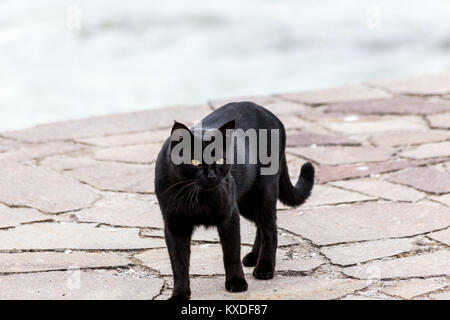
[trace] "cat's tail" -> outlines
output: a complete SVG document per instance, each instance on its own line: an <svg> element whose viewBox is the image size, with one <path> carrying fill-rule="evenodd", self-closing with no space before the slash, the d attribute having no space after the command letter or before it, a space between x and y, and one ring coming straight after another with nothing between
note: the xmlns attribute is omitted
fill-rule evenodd
<svg viewBox="0 0 450 320"><path fill-rule="evenodd" d="M315 171L313 166L309 161L302 166L299 178L295 186L292 185L289 175L286 160L284 157L280 164L281 166L279 185L279 198L282 203L289 206L294 207L298 206L304 203L306 199L310 196L314 183L314 175Z"/></svg>

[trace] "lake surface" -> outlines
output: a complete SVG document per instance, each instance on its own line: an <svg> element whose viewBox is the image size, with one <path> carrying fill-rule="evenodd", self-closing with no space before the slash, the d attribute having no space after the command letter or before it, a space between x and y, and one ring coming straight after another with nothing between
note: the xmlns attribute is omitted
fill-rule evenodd
<svg viewBox="0 0 450 320"><path fill-rule="evenodd" d="M356 1L344 0L302 1L236 0L222 1L198 0L189 3L181 0L158 1L88 0L81 1L45 0L0 0L0 131L17 129L48 122L160 107L169 105L202 103L209 99L295 91L356 83L369 79L450 71L450 1Z"/></svg>

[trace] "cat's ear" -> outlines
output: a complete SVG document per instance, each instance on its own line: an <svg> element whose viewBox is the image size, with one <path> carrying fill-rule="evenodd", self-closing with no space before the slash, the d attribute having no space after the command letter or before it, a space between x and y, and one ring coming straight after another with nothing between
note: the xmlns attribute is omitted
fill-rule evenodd
<svg viewBox="0 0 450 320"><path fill-rule="evenodd" d="M188 127L181 123L180 122L174 121L174 124L172 128L171 133L170 143L171 149L177 144L182 141L183 136L185 136L188 132L190 136L190 131ZM181 133L185 133L184 134L180 134L180 129L181 130L185 130L184 132L182 131Z"/></svg>
<svg viewBox="0 0 450 320"><path fill-rule="evenodd" d="M231 136L232 132L233 129L234 131L235 125L235 120L232 120L226 123L221 127L219 129L222 133L224 137Z"/></svg>

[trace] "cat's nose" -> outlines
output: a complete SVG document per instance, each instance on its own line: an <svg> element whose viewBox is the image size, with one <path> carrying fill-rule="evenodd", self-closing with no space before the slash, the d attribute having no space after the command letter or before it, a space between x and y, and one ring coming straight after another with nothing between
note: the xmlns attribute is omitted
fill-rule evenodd
<svg viewBox="0 0 450 320"><path fill-rule="evenodd" d="M216 177L215 172L211 171L209 171L207 175L207 179L210 180L216 179L214 178Z"/></svg>

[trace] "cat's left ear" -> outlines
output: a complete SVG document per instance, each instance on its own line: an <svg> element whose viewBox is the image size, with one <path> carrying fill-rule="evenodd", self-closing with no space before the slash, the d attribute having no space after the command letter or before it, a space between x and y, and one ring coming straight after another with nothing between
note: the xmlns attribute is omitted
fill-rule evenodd
<svg viewBox="0 0 450 320"><path fill-rule="evenodd" d="M221 127L219 129L222 133L224 137L226 137L231 136L233 131L235 127L235 120L232 120L226 123Z"/></svg>

